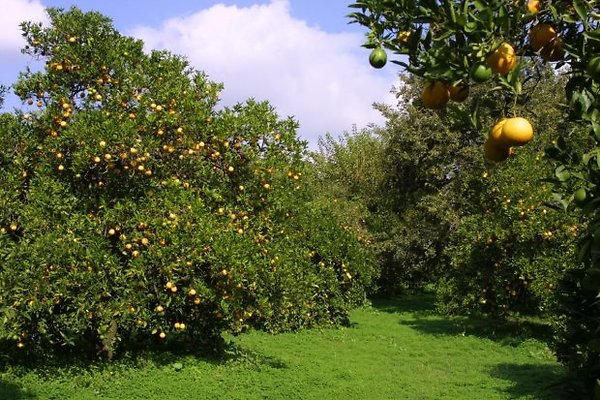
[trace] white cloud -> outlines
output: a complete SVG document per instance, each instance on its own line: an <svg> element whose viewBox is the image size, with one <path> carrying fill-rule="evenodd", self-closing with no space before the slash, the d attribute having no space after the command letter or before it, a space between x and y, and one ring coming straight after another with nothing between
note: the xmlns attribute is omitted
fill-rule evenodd
<svg viewBox="0 0 600 400"><path fill-rule="evenodd" d="M12 54L16 57L25 43L20 28L20 24L25 21L46 21L47 19L43 6L39 0L2 0L2 12L0 12L0 26L2 26L2 35L0 35L0 52L10 58Z"/></svg>
<svg viewBox="0 0 600 400"><path fill-rule="evenodd" d="M350 130L355 123L359 128L373 122L382 122L379 115L371 106L374 101L392 103L395 98L388 92L397 81L394 65L376 71L368 65L368 51L360 47L363 39L362 34L346 33L329 33L292 17L288 0L272 0L270 4L249 6L244 8L219 4L191 15L167 20L159 28L139 27L128 33L144 40L147 48L164 49L186 56L195 68L206 71L213 80L224 82L223 103L229 105L253 97L259 100L270 100L282 117L293 115L301 124L300 135L314 147L318 136L328 132L337 135Z"/></svg>

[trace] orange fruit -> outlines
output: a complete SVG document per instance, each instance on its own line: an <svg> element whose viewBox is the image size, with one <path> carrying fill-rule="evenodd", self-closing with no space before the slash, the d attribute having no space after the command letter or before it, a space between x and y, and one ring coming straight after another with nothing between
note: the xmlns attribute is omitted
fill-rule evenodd
<svg viewBox="0 0 600 400"><path fill-rule="evenodd" d="M381 68L386 64L387 60L387 56L386 52L382 48L378 47L374 49L373 49L369 57L369 61L372 67L377 68L377 69Z"/></svg>
<svg viewBox="0 0 600 400"><path fill-rule="evenodd" d="M421 99L425 107L433 109L439 109L445 106L448 101L450 97L449 92L447 86L443 82L439 81L435 81L429 83L423 90L421 94Z"/></svg>
<svg viewBox="0 0 600 400"><path fill-rule="evenodd" d="M564 56L564 50L561 38L556 38L543 47L540 52L541 57L546 61L551 62L556 62L562 60Z"/></svg>
<svg viewBox="0 0 600 400"><path fill-rule="evenodd" d="M541 9L541 5L539 0L528 0L527 4L527 8L530 13L533 14L538 14Z"/></svg>
<svg viewBox="0 0 600 400"><path fill-rule="evenodd" d="M542 23L537 25L532 28L529 34L530 46L534 51L538 51L547 45L557 37L557 34L554 28L550 24Z"/></svg>
<svg viewBox="0 0 600 400"><path fill-rule="evenodd" d="M397 40L402 44L407 44L411 33L410 31L400 31L397 36Z"/></svg>
<svg viewBox="0 0 600 400"><path fill-rule="evenodd" d="M507 120L506 118L503 118L494 125L491 129L488 136L488 140L492 140L496 143L500 143L501 144L502 142L500 138L502 130L502 128L504 124Z"/></svg>
<svg viewBox="0 0 600 400"><path fill-rule="evenodd" d="M475 82L482 83L492 78L493 73L490 67L483 63L477 63L472 66L470 73L471 77Z"/></svg>
<svg viewBox="0 0 600 400"><path fill-rule="evenodd" d="M530 142L533 138L533 128L531 124L527 119L520 117L508 118L503 124L500 136L500 142L507 146L521 146Z"/></svg>
<svg viewBox="0 0 600 400"><path fill-rule="evenodd" d="M497 48L487 57L486 62L490 67L492 71L501 75L505 75L511 71L515 67L517 62L517 58L514 49L510 44L504 42Z"/></svg>
<svg viewBox="0 0 600 400"><path fill-rule="evenodd" d="M460 84L458 85L451 85L448 89L449 96L450 100L452 100L456 102L463 102L468 97L469 93L469 87L465 85Z"/></svg>
<svg viewBox="0 0 600 400"><path fill-rule="evenodd" d="M511 149L496 142L489 139L484 142L484 155L485 159L495 162L500 162L505 160L509 157L511 153Z"/></svg>
<svg viewBox="0 0 600 400"><path fill-rule="evenodd" d="M577 205L582 206L587 202L588 196L587 192L585 188L578 188L574 193L574 200Z"/></svg>

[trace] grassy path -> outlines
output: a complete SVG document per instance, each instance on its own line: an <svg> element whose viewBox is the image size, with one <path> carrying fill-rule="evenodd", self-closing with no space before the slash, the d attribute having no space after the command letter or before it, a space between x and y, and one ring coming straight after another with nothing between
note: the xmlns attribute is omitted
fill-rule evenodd
<svg viewBox="0 0 600 400"><path fill-rule="evenodd" d="M558 385L564 372L544 343L534 338L537 333L534 326L505 326L482 321L437 316L429 311L431 303L421 298L375 302L373 307L354 310L352 316L353 326L341 329L314 330L275 336L254 332L233 339L236 346L224 359L216 360L165 353L106 365L96 364L81 366L41 367L33 369L7 367L0 372L0 399L146 399L375 399L487 399L558 399Z"/></svg>

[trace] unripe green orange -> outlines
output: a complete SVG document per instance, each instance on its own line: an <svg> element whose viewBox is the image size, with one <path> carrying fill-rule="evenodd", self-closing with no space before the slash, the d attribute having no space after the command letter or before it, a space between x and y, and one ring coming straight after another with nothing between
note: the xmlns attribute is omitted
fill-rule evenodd
<svg viewBox="0 0 600 400"><path fill-rule="evenodd" d="M575 203L579 206L584 206L588 198L586 188L578 188L574 193L574 199Z"/></svg>
<svg viewBox="0 0 600 400"><path fill-rule="evenodd" d="M382 68L386 63L387 61L387 55L385 51L380 47L376 47L378 48L373 49L371 53L370 52L369 61L371 66L378 69Z"/></svg>
<svg viewBox="0 0 600 400"><path fill-rule="evenodd" d="M481 63L477 63L472 66L470 73L471 78L476 82L481 83L488 81L492 77L493 73L492 69L488 65Z"/></svg>

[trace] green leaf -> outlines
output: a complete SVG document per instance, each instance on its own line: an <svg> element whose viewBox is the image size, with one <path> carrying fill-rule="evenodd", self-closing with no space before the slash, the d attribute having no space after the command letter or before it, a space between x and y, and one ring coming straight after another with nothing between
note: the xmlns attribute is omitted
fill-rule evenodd
<svg viewBox="0 0 600 400"><path fill-rule="evenodd" d="M470 33L476 30L477 28L477 23L475 22L469 22L464 25L464 31L468 33Z"/></svg>
<svg viewBox="0 0 600 400"><path fill-rule="evenodd" d="M567 170L566 166L563 165L559 166L555 169L555 175L557 179L561 182L566 182L571 176L570 172Z"/></svg>
<svg viewBox="0 0 600 400"><path fill-rule="evenodd" d="M353 3L347 6L350 8L360 8L364 9L368 6L363 2L355 2L357 3Z"/></svg>
<svg viewBox="0 0 600 400"><path fill-rule="evenodd" d="M587 19L589 14L589 10L584 0L574 0L573 5L576 11L579 16L585 27L588 27Z"/></svg>
<svg viewBox="0 0 600 400"><path fill-rule="evenodd" d="M446 6L447 5L450 17L450 20L454 25L457 21L456 12L454 8L455 3L453 1L450 1L446 2Z"/></svg>
<svg viewBox="0 0 600 400"><path fill-rule="evenodd" d="M456 16L456 22L459 26L464 27L467 22L467 19L465 15L461 14L460 14Z"/></svg>
<svg viewBox="0 0 600 400"><path fill-rule="evenodd" d="M600 29L598 29L588 32L583 32L583 35L588 38L593 40L600 41Z"/></svg>
<svg viewBox="0 0 600 400"><path fill-rule="evenodd" d="M600 141L600 123L594 120L592 120L591 123L592 127L592 131L594 136L599 143Z"/></svg>
<svg viewBox="0 0 600 400"><path fill-rule="evenodd" d="M481 0L475 0L474 2L475 8L476 6L477 11L482 12L488 9L489 5L489 3Z"/></svg>
<svg viewBox="0 0 600 400"><path fill-rule="evenodd" d="M447 30L440 35L435 37L434 40L435 41L439 41L437 42L443 41L448 38L454 34L454 31L452 30Z"/></svg>

